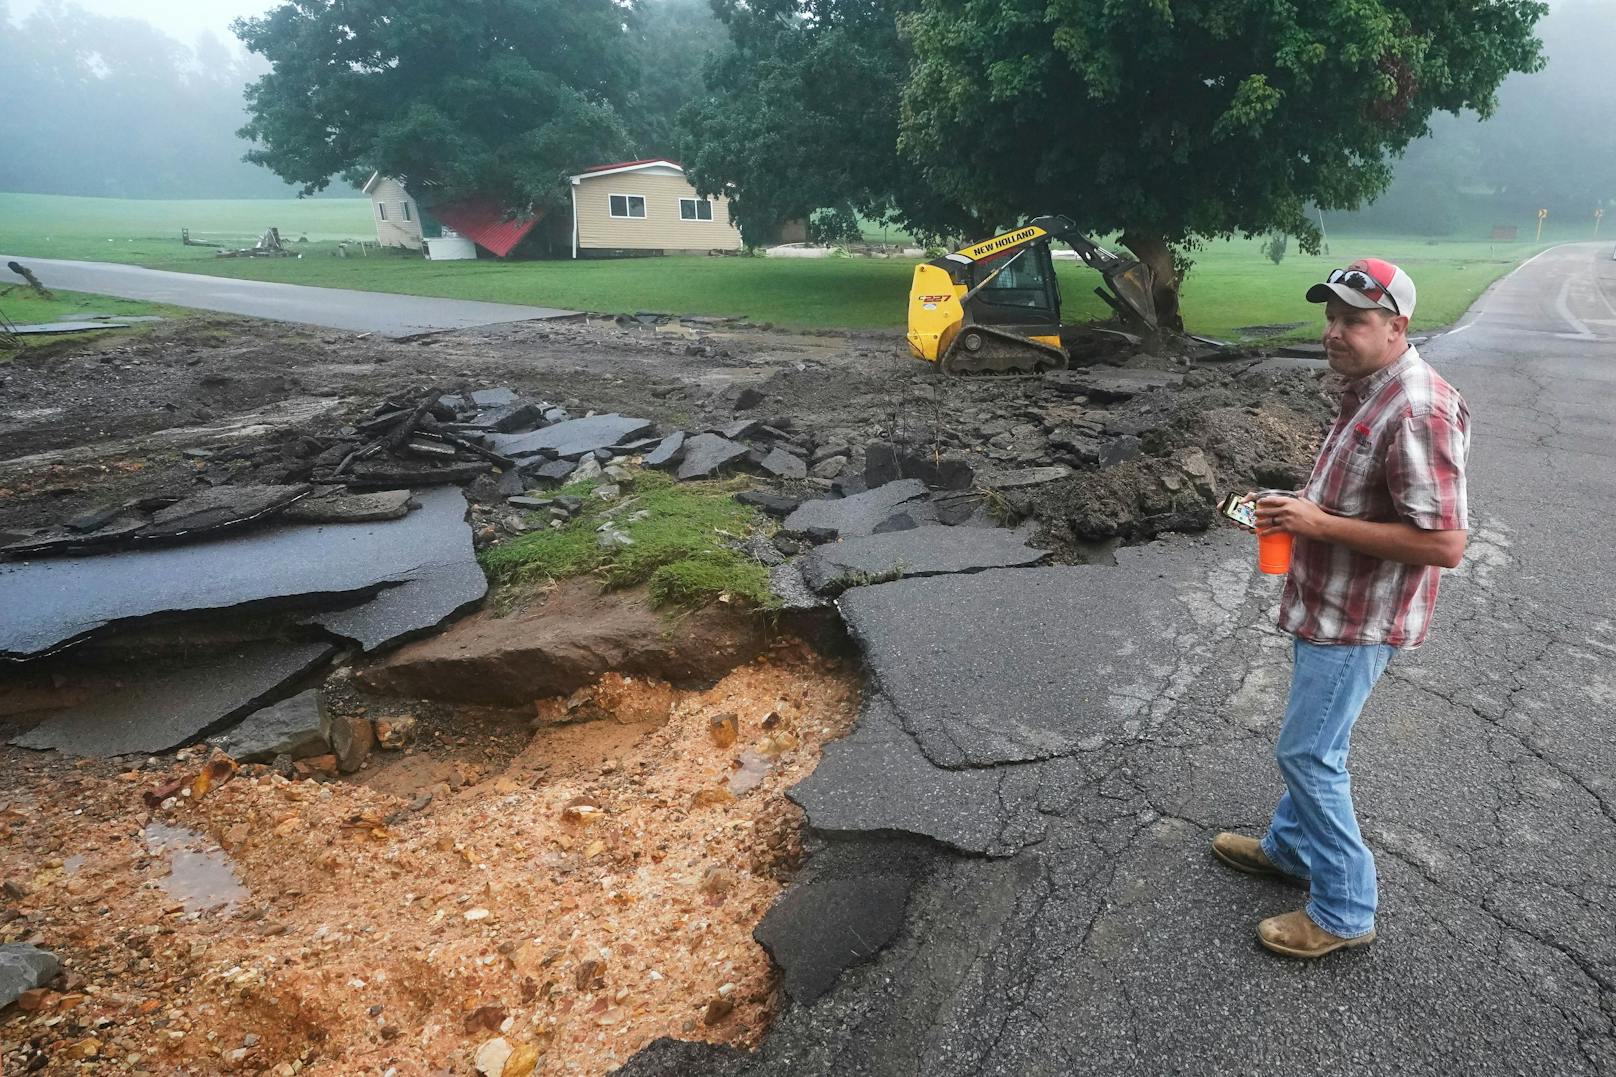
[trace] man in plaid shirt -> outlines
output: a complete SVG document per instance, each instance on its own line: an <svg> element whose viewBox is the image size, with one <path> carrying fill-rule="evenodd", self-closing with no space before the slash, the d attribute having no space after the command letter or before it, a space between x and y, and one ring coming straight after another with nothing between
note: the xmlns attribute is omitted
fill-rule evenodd
<svg viewBox="0 0 1616 1077"><path fill-rule="evenodd" d="M1262 840L1224 832L1213 840L1213 853L1224 864L1247 873L1275 877L1311 888L1307 907L1259 923L1258 940L1271 951L1307 959L1373 941L1377 892L1374 862L1355 821L1346 763L1352 726L1392 654L1424 642L1435 605L1441 569L1459 565L1467 540L1465 464L1469 449L1468 412L1458 392L1422 361L1405 336L1417 297L1411 279L1393 263L1367 258L1332 274L1307 292L1308 301L1326 304L1324 342L1330 366L1348 380L1339 411L1306 484L1295 496L1262 496L1256 506L1258 527L1291 533L1295 548L1280 608L1279 627L1293 636L1293 683L1275 754L1286 786Z"/></svg>

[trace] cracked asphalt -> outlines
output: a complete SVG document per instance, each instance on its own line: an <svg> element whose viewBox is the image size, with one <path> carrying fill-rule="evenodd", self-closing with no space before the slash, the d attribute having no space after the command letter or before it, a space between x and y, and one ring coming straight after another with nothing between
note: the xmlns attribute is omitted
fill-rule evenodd
<svg viewBox="0 0 1616 1077"><path fill-rule="evenodd" d="M884 584L847 592L841 605L870 666L872 695L860 727L794 792L824 844L787 898L791 921L764 922L796 993L754 1055L658 1040L620 1074L1051 1074L1616 1074L1616 584L1616 550L1606 526L1616 493L1616 265L1609 244L1553 248L1495 285L1457 327L1421 348L1472 407L1471 542L1464 565L1445 577L1430 643L1395 659L1358 724L1351 764L1359 816L1380 872L1379 941L1308 964L1272 957L1254 942L1257 920L1301 905L1300 892L1219 868L1206 849L1218 829L1259 833L1282 786L1271 756L1289 678L1288 641L1273 628L1278 582L1256 573L1250 541L1234 531L1123 550L1117 568L1025 568ZM870 931L859 931L858 871L870 873ZM892 917L894 877L911 880L901 921ZM1069 638L1068 663L1047 634ZM870 957L871 931L888 942Z"/></svg>

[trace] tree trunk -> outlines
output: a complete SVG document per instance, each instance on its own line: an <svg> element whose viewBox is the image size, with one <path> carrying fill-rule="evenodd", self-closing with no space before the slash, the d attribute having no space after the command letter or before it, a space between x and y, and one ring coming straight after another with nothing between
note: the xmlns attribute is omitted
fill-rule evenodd
<svg viewBox="0 0 1616 1077"><path fill-rule="evenodd" d="M1180 284L1171 249L1158 235L1152 232L1130 229L1123 233L1121 241L1137 259L1151 270L1154 278L1153 297L1159 325L1161 329L1182 332L1184 327L1179 307L1179 290Z"/></svg>

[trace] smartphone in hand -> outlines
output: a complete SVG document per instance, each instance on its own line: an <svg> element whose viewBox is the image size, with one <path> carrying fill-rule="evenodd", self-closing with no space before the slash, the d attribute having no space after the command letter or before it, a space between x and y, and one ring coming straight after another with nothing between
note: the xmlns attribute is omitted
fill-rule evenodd
<svg viewBox="0 0 1616 1077"><path fill-rule="evenodd" d="M1242 493L1232 493L1225 496L1219 504L1219 512L1226 518L1245 530L1255 532L1257 528L1257 521L1254 502L1246 502Z"/></svg>

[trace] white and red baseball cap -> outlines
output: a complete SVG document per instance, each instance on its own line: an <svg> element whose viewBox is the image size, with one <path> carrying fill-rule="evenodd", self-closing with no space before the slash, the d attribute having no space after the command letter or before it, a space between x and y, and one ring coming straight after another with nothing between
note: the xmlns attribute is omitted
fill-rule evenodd
<svg viewBox="0 0 1616 1077"><path fill-rule="evenodd" d="M1335 297L1357 308L1378 308L1412 318L1416 302L1416 289L1410 277L1395 264L1379 259L1369 258L1356 260L1348 267L1331 271L1324 282L1310 286L1305 298L1312 303L1324 303Z"/></svg>

